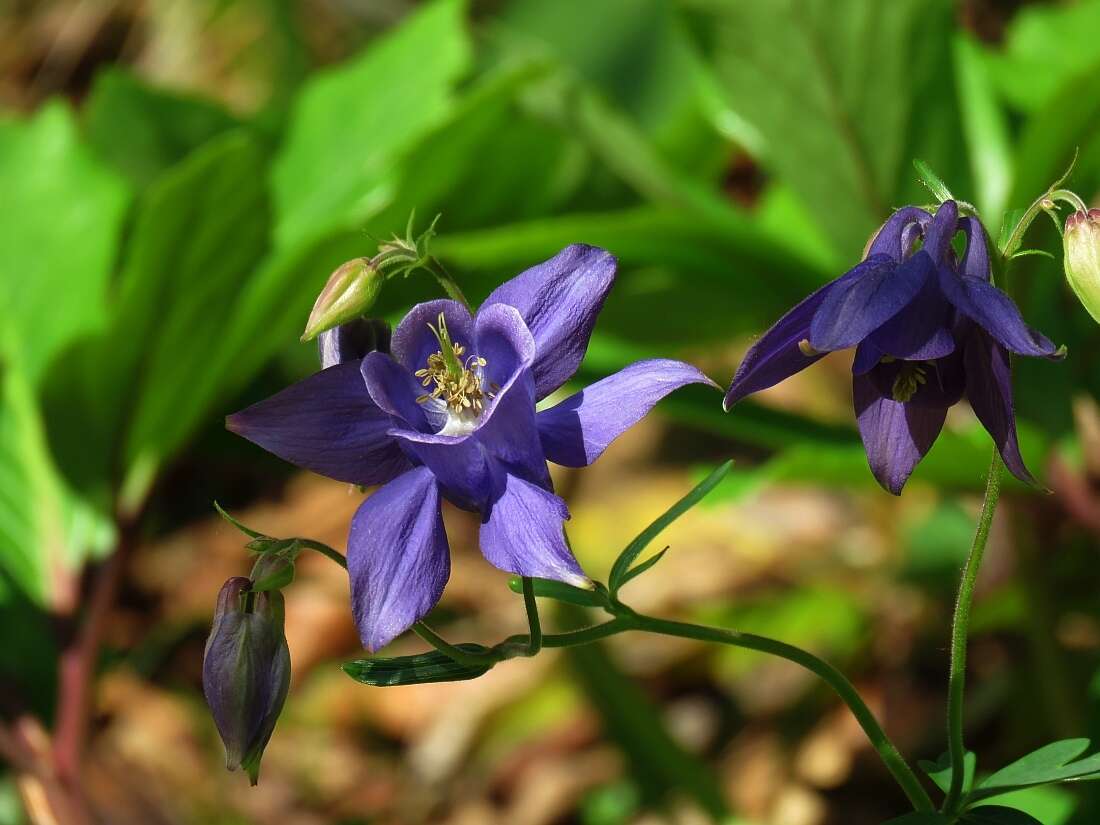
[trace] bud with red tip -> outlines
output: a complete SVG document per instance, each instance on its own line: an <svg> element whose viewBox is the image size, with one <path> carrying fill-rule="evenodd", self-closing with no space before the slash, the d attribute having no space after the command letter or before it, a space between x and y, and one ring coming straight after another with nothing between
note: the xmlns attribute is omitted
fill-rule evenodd
<svg viewBox="0 0 1100 825"><path fill-rule="evenodd" d="M1067 280L1081 302L1096 321L1100 322L1100 208L1078 211L1067 218L1064 235L1064 264Z"/></svg>

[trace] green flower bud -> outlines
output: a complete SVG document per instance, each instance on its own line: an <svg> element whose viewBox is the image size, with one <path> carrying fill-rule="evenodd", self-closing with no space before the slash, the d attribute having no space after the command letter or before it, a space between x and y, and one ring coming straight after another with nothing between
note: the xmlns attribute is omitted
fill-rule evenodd
<svg viewBox="0 0 1100 825"><path fill-rule="evenodd" d="M320 333L361 316L372 306L380 291L384 276L371 260L366 258L357 258L343 264L333 272L314 304L301 340L305 342L312 340Z"/></svg>
<svg viewBox="0 0 1100 825"><path fill-rule="evenodd" d="M261 758L287 696L291 670L289 651L284 634L283 598L278 591L252 593L250 579L236 576L228 580L220 591L212 629L206 645L203 666L203 690L226 750L227 769L234 770L240 766L246 770L253 785L257 783Z"/></svg>
<svg viewBox="0 0 1100 825"><path fill-rule="evenodd" d="M1083 305L1096 321L1100 322L1100 209L1090 209L1087 213L1079 210L1067 218L1064 235L1064 265L1068 282Z"/></svg>
<svg viewBox="0 0 1100 825"><path fill-rule="evenodd" d="M295 573L294 562L301 548L300 542L293 540L280 549L270 551L262 553L255 563L249 577L252 583L251 590L257 592L279 590L288 586L292 583Z"/></svg>

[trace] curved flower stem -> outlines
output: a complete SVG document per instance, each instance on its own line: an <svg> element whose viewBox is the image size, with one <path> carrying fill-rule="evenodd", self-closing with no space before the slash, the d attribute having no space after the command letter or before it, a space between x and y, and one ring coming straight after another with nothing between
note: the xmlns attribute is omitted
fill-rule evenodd
<svg viewBox="0 0 1100 825"><path fill-rule="evenodd" d="M524 576L522 580L523 596L530 630L527 656L537 655L543 644L543 638L539 614L534 591L534 585L531 578Z"/></svg>
<svg viewBox="0 0 1100 825"><path fill-rule="evenodd" d="M462 291L457 282L443 266L435 256L429 256L423 265L435 278L449 298L462 304L473 314L472 306Z"/></svg>
<svg viewBox="0 0 1100 825"><path fill-rule="evenodd" d="M963 713L968 634L974 590L994 516L1000 497L1003 462L998 451L994 448L982 506L972 546L964 567L955 607L952 625L950 667L948 694L948 732L950 763L952 767L951 783L943 810L948 813L955 813L963 792L965 750L963 724Z"/></svg>
<svg viewBox="0 0 1100 825"><path fill-rule="evenodd" d="M647 632L724 644L757 651L780 657L806 668L827 683L847 705L885 765L918 812L933 812L934 805L913 770L906 762L850 681L835 667L805 650L780 641L757 635L633 614L625 618L627 627Z"/></svg>
<svg viewBox="0 0 1100 825"><path fill-rule="evenodd" d="M491 665L510 658L535 656L542 648L564 648L592 643L629 630L633 630L730 645L774 655L804 667L825 681L848 706L884 763L917 811L930 812L935 808L912 768L908 765L850 681L832 665L801 648L770 638L729 630L649 617L637 613L617 600L609 600L605 609L615 617L603 623L567 633L542 635L532 579L524 577L522 583L530 630L529 634L512 636L484 652L464 650L446 641L423 622L414 623L412 630L424 641L460 664L476 667ZM346 568L346 558L331 547L309 539L299 539L302 546L316 550Z"/></svg>
<svg viewBox="0 0 1100 825"><path fill-rule="evenodd" d="M347 570L347 561L345 556L327 545L310 539L298 538L297 540L303 547L315 550L325 556L332 560Z"/></svg>

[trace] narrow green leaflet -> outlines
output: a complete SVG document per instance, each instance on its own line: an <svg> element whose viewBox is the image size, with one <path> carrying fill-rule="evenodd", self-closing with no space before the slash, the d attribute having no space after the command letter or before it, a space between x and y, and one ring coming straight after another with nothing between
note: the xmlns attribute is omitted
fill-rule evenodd
<svg viewBox="0 0 1100 825"><path fill-rule="evenodd" d="M669 549L667 546L643 562L638 564L630 569L623 577L620 583L620 587L624 585L631 580L647 571L658 563L662 559Z"/></svg>
<svg viewBox="0 0 1100 825"><path fill-rule="evenodd" d="M914 159L913 164L921 181L939 202L956 199L950 190L941 178L937 175L926 161L919 159Z"/></svg>
<svg viewBox="0 0 1100 825"><path fill-rule="evenodd" d="M107 289L129 196L125 183L95 158L80 142L73 117L65 104L48 103L30 121L8 121L0 124L0 246L0 324L12 333L5 339L18 366L36 385L53 359L70 343L101 328L105 322Z"/></svg>
<svg viewBox="0 0 1100 825"><path fill-rule="evenodd" d="M990 805L976 808L966 812L957 821L959 825L1045 825L1041 821L1026 813L1017 809L1004 806L994 806Z"/></svg>
<svg viewBox="0 0 1100 825"><path fill-rule="evenodd" d="M293 108L286 138L273 166L271 177L277 219L276 244L284 249L335 230L351 228L391 198L396 162L407 149L441 122L452 105L451 88L470 63L470 45L464 23L465 5L461 0L435 0L414 13L403 24L350 61L318 75L304 85Z"/></svg>
<svg viewBox="0 0 1100 825"><path fill-rule="evenodd" d="M616 560L612 568L609 579L609 587L612 595L615 595L624 582L631 567L639 555L657 535L706 496L728 473L733 463L731 459L712 472L690 492L659 517L627 545Z"/></svg>
<svg viewBox="0 0 1100 825"><path fill-rule="evenodd" d="M478 666L461 665L441 652L433 651L428 653L408 656L354 660L343 664L342 669L349 676L359 682L372 686L394 686L467 680L479 677L490 669L492 665ZM463 643L456 646L462 650L473 653L485 653L488 649L479 644Z"/></svg>
<svg viewBox="0 0 1100 825"><path fill-rule="evenodd" d="M1012 789L1065 781L1100 778L1100 754L1079 758L1088 750L1090 743L1088 739L1079 738L1058 741L1047 745L1027 755L996 772L978 784L977 788L969 795L969 801L973 802L1000 794Z"/></svg>

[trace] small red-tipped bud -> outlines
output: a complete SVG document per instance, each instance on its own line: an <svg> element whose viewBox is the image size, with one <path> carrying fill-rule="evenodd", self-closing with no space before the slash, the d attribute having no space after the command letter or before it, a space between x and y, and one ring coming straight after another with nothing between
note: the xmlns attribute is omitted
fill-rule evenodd
<svg viewBox="0 0 1100 825"><path fill-rule="evenodd" d="M333 272L314 304L301 340L305 342L312 340L320 333L361 316L372 306L380 291L384 277L369 258L357 258L343 264Z"/></svg>
<svg viewBox="0 0 1100 825"><path fill-rule="evenodd" d="M1091 209L1087 212L1078 211L1069 216L1066 222L1064 237L1064 266L1068 282L1083 305L1096 321L1100 322L1100 209Z"/></svg>

